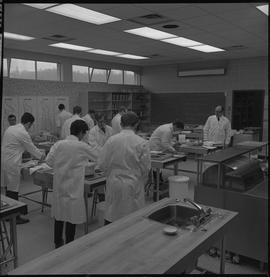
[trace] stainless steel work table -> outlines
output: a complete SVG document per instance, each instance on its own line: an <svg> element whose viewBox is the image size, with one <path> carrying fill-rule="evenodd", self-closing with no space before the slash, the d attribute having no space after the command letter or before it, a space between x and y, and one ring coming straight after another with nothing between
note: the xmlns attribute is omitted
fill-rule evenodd
<svg viewBox="0 0 270 277"><path fill-rule="evenodd" d="M157 195L156 199L159 200L159 195L160 177L160 169L164 168L169 165L173 165L174 167L174 174L177 175L178 173L178 163L181 161L185 161L186 159L186 155L182 154L178 154L180 155L170 157L165 159L159 159L151 158L151 168L156 170L157 177L156 178L157 182L156 184L157 186L156 191Z"/></svg>
<svg viewBox="0 0 270 277"><path fill-rule="evenodd" d="M203 162L217 163L218 165L218 179L217 188L220 188L222 184L223 180L222 176L223 172L222 167L223 163L242 155L250 152L254 150L255 149L250 147L246 148L243 148L231 147L216 152L203 157L198 158L197 160L198 164L197 163L198 171L198 177L197 175L198 184L202 184L202 166Z"/></svg>
<svg viewBox="0 0 270 277"><path fill-rule="evenodd" d="M49 189L53 190L53 170L39 170L34 173L33 174L33 180L34 184L40 186L42 191L42 212L43 210L43 205L50 206L47 202L47 197ZM85 233L86 235L88 232L89 217L88 214L89 214L88 209L88 194L97 188L97 187L101 187L106 185L106 178L103 173L94 173L96 174L92 177L85 177L84 186L84 197L86 208L86 216L87 220L85 224L84 223ZM93 210L93 206L92 204L92 208Z"/></svg>
<svg viewBox="0 0 270 277"><path fill-rule="evenodd" d="M267 161L268 153L268 142L251 141L246 141L238 143L234 146L241 149L245 148L255 150L259 150L261 148L265 148L265 152L264 161ZM250 151L249 153L251 153Z"/></svg>
<svg viewBox="0 0 270 277"><path fill-rule="evenodd" d="M1 207L0 211L0 215L1 221L6 221L4 220L9 219L10 229L9 242L9 246L12 247L13 251L12 256L10 259L6 260L5 253L7 251L3 251L3 257L1 254L1 259L0 264L1 266L13 260L14 264L15 269L16 268L18 264L18 260L17 239L16 218L17 215L22 214L26 214L27 212L27 206L26 204L16 200L12 199L1 194L1 201L3 201L8 204L5 208L5 206ZM3 239L2 227L1 229L1 238L3 241L4 237Z"/></svg>
<svg viewBox="0 0 270 277"><path fill-rule="evenodd" d="M225 249L224 245L225 241L226 233L230 231L231 224L237 216L236 212L211 207L215 216L213 219L195 231L179 228L178 233L174 236L165 235L163 232L164 227L168 225L146 218L150 213L169 204L173 204L176 199L166 198L128 215L108 225L102 227L65 245L31 261L10 272L11 275L66 274L158 274L173 274L190 273L196 266L196 262L199 256L206 252L215 242L220 241L222 246L220 265L220 273L225 273L225 266L224 259ZM185 205L182 201L180 205Z"/></svg>

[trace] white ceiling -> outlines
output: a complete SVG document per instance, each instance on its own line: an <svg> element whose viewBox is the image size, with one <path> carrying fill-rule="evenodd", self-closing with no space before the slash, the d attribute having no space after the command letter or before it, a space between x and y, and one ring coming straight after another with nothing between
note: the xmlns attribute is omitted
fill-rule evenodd
<svg viewBox="0 0 270 277"><path fill-rule="evenodd" d="M132 3L77 4L77 5L123 19L116 22L100 25L90 24L18 3L4 5L4 31L31 36L37 39L23 42L5 39L4 48L24 50L84 59L144 66L151 65L212 60L242 58L268 55L268 17L255 7L261 3L196 3L192 4L170 3L166 4L154 3ZM241 49L236 49L213 53L205 53L167 43L146 38L123 32L124 30L146 26L221 48L227 49L233 46L242 45ZM51 47L47 45L55 42L43 38L58 34L72 39L68 43L89 47L137 55L152 57L146 60L133 60ZM137 17L148 15L149 14L157 14L166 18L162 20L143 20ZM175 29L166 29L161 26L166 24L176 24L180 26Z"/></svg>

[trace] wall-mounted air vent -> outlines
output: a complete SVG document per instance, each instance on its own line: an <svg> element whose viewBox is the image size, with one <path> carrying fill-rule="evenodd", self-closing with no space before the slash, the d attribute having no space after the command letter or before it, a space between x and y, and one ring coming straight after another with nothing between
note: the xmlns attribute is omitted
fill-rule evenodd
<svg viewBox="0 0 270 277"><path fill-rule="evenodd" d="M55 42L66 42L74 40L74 38L70 38L62 35L56 34L54 35L49 36L45 37L42 37L42 39L43 39Z"/></svg>
<svg viewBox="0 0 270 277"><path fill-rule="evenodd" d="M128 19L128 21L134 22L138 24L144 25L145 26L149 26L157 24L166 23L171 21L171 19L159 14L153 13L152 14L148 14L141 16Z"/></svg>

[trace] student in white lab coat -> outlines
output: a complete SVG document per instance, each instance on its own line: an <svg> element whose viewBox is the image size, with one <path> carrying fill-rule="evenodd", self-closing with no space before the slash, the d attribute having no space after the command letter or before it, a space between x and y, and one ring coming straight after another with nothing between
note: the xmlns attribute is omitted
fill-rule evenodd
<svg viewBox="0 0 270 277"><path fill-rule="evenodd" d="M90 146L96 149L97 153L100 153L101 150L107 140L112 136L113 132L112 127L106 125L105 120L105 116L102 114L97 114L96 117L97 125L94 126L89 132L89 137L88 142Z"/></svg>
<svg viewBox="0 0 270 277"><path fill-rule="evenodd" d="M207 120L203 130L204 132L204 140L207 141L212 141L216 143L219 143L225 147L229 145L231 137L231 125L229 120L223 115L224 113L224 108L220 105L215 108L215 115L209 116Z"/></svg>
<svg viewBox="0 0 270 277"><path fill-rule="evenodd" d="M82 117L83 121L84 119L87 124L89 128L90 131L95 125L96 124L95 111L90 109L86 115Z"/></svg>
<svg viewBox="0 0 270 277"><path fill-rule="evenodd" d="M128 112L121 116L121 123L122 129L120 133L110 137L103 147L100 155L98 159L98 166L103 170L104 170L107 177L105 200L105 224L112 222L145 206L145 199L144 188L148 179L148 175L151 165L149 148L147 141L135 134L135 133L139 120L138 116L133 112Z"/></svg>
<svg viewBox="0 0 270 277"><path fill-rule="evenodd" d="M64 224L65 222L65 230L66 244L74 240L76 225L86 222L86 214L84 198L84 185L85 167L89 160L90 159L96 159L96 156L94 155L90 146L82 141L89 129L85 121L81 120L76 120L71 124L70 131L71 134L65 140L61 140L55 143L50 150L46 158L46 163L53 168L54 174L53 183L52 204L51 215L55 218L54 231L54 239L55 247L58 248L64 244L62 233L63 233Z"/></svg>
<svg viewBox="0 0 270 277"><path fill-rule="evenodd" d="M127 108L125 106L121 106L119 109L119 111L113 118L111 122L112 127L113 131L113 134L116 134L120 132L122 128L121 125L121 116L127 112Z"/></svg>
<svg viewBox="0 0 270 277"><path fill-rule="evenodd" d="M72 117L68 118L64 123L61 130L61 139L65 139L66 137L70 135L70 129L71 123L78 119L83 120L81 117L81 114L82 110L80 106L74 106L73 109L73 113Z"/></svg>
<svg viewBox="0 0 270 277"><path fill-rule="evenodd" d="M58 106L59 112L56 117L57 136L60 137L61 133L61 130L64 123L67 119L72 117L72 114L69 112L65 110L65 105L63 104L59 104Z"/></svg>
<svg viewBox="0 0 270 277"><path fill-rule="evenodd" d="M173 147L174 143L173 140L173 136L174 132L176 132L180 131L184 129L184 124L180 121L177 119L173 122L168 124L164 124L155 129L151 136L149 140L150 148L150 150L161 151L176 152L176 151Z"/></svg>
<svg viewBox="0 0 270 277"><path fill-rule="evenodd" d="M4 186L6 186L6 195L11 198L18 200L18 195L20 184L20 174L22 159L22 155L24 151L28 151L32 155L38 159L45 159L45 153L41 152L33 143L29 134L28 131L34 122L34 116L29 113L24 113L21 118L21 123L8 127L4 134L2 142L1 151L1 161L3 172L4 178ZM17 224L23 224L29 222L29 220L19 216L16 218Z"/></svg>

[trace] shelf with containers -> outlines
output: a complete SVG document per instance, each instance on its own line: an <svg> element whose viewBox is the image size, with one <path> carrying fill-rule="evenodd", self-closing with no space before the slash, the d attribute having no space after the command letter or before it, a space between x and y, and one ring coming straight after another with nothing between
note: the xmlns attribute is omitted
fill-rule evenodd
<svg viewBox="0 0 270 277"><path fill-rule="evenodd" d="M119 109L121 106L125 106L128 110L131 110L132 108L132 95L131 93L123 92L113 92L112 95L112 117L116 115L118 113Z"/></svg>
<svg viewBox="0 0 270 277"><path fill-rule="evenodd" d="M132 111L134 111L139 117L141 121L140 126L141 131L149 131L150 126L151 122L150 118L151 106L151 95L149 92L145 91L145 92L132 93Z"/></svg>
<svg viewBox="0 0 270 277"><path fill-rule="evenodd" d="M104 113L106 116L108 121L111 120L112 116L112 102L111 97L112 99L112 94L107 92L89 92L88 95L88 109L90 109L94 110L99 113Z"/></svg>

